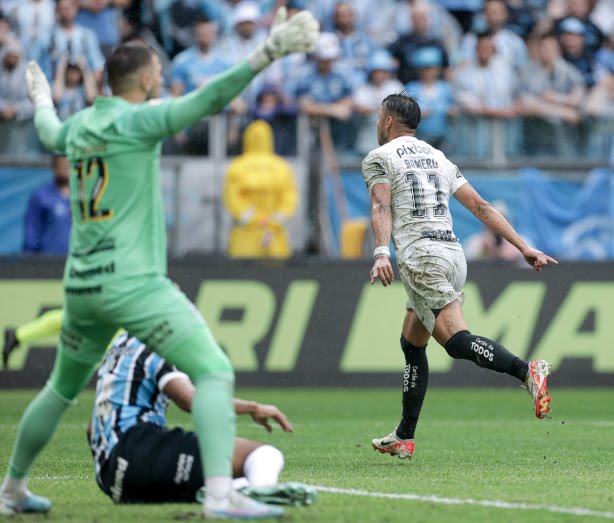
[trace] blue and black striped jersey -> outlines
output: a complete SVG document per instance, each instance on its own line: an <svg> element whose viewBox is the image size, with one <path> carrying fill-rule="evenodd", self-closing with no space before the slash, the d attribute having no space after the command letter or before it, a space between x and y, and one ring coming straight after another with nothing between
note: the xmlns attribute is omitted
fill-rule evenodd
<svg viewBox="0 0 614 523"><path fill-rule="evenodd" d="M90 447L94 456L97 478L99 478L101 468L109 457L121 434L140 423L152 423L163 427L167 426L165 418L169 400L163 389L172 379L180 376L187 377L159 356L151 351L139 340L124 332L115 339L97 373L96 397L91 422Z"/></svg>

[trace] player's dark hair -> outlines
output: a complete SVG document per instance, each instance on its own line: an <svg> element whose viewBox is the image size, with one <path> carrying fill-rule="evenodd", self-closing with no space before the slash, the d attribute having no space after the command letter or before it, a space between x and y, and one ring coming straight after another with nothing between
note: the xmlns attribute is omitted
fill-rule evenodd
<svg viewBox="0 0 614 523"><path fill-rule="evenodd" d="M106 63L106 72L109 84L114 94L120 93L126 89L128 77L143 67L151 64L153 56L156 51L150 46L141 42L134 41L118 45L112 52Z"/></svg>
<svg viewBox="0 0 614 523"><path fill-rule="evenodd" d="M394 117L401 124L413 130L417 128L421 120L421 111L417 100L405 91L389 95L382 101L382 109L385 113Z"/></svg>

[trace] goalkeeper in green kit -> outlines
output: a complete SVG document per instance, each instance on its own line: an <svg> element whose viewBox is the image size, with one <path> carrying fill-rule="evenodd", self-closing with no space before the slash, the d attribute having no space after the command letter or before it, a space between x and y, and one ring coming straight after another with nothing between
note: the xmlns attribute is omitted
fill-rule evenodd
<svg viewBox="0 0 614 523"><path fill-rule="evenodd" d="M263 69L274 60L293 52L312 52L318 35L318 24L307 10L286 20L285 7L279 10L267 41L244 62L228 70L197 91L176 99L158 100L162 84L161 66L155 51L143 44L131 43L118 46L107 60L107 74L113 97L98 97L93 106L77 113L64 123L60 122L53 107L50 86L35 61L28 65L26 79L35 110L35 125L41 141L49 149L66 154L71 164L70 193L73 224L64 277L65 299L63 324L55 364L49 381L23 414L6 476L0 488L0 514L49 511L50 500L33 494L27 489L27 476L39 452L48 444L62 416L92 376L117 328L124 328L173 365L184 371L195 385L192 412L204 466L206 492L203 507L205 517L215 519L261 518L282 515L280 508L259 503L231 489L232 457L235 434L235 416L232 403L234 378L232 365L212 336L205 322L192 312L189 301L166 277L166 238L159 170L160 140L222 110Z"/></svg>

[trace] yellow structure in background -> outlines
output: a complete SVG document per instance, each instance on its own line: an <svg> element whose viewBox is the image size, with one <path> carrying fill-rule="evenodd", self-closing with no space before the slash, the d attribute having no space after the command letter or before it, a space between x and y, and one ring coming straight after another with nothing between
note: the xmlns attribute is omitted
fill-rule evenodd
<svg viewBox="0 0 614 523"><path fill-rule="evenodd" d="M357 218L343 221L341 233L341 257L344 259L357 259L363 257L363 249L366 233L369 226L369 221L364 218Z"/></svg>
<svg viewBox="0 0 614 523"><path fill-rule="evenodd" d="M243 154L232 161L229 167L225 183L224 195L225 205L236 221L229 238L229 255L234 257L253 258L286 258L292 254L285 225L288 219L294 215L297 206L298 196L293 173L289 164L274 152L273 132L269 124L263 121L254 121L246 128L243 138Z"/></svg>

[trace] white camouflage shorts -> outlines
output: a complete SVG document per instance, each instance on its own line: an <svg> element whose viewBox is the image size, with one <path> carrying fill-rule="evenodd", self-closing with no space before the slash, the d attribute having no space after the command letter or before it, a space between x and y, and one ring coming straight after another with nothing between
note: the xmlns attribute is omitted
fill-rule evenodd
<svg viewBox="0 0 614 523"><path fill-rule="evenodd" d="M435 323L435 316L432 309L440 309L458 299L463 304L464 298L462 290L466 280L467 268L465 257L461 246L457 243L451 243L421 240L417 242L419 246L414 246L406 251L409 255L397 259L400 274L408 296L407 309L413 309L427 330L432 334Z"/></svg>

